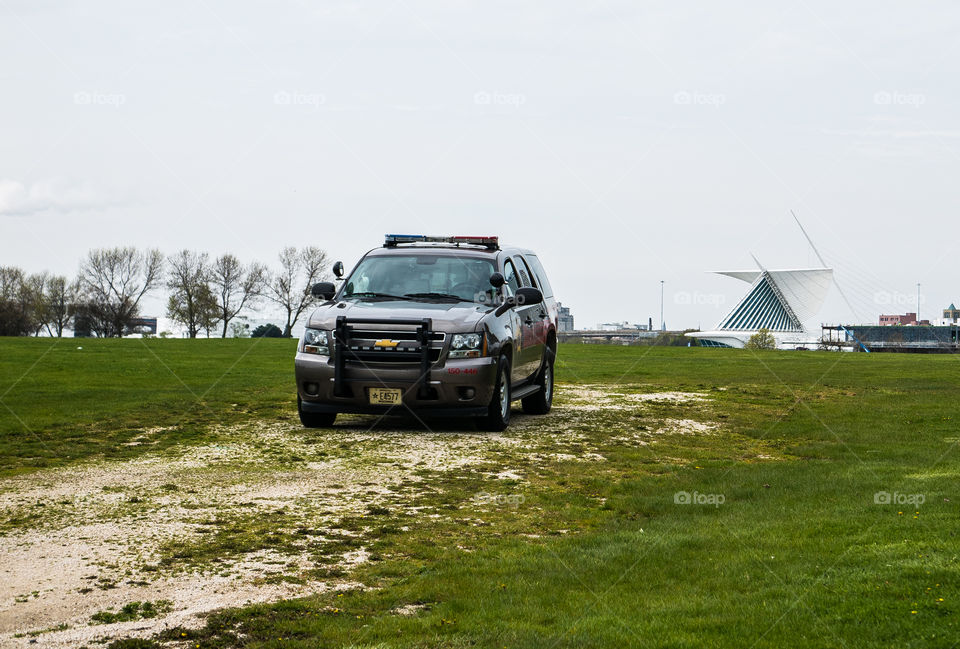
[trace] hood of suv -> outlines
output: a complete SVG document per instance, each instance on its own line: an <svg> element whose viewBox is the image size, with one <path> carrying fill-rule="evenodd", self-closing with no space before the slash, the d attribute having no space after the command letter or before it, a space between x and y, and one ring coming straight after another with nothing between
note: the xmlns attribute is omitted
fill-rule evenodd
<svg viewBox="0 0 960 649"><path fill-rule="evenodd" d="M334 329L337 317L383 319L416 319L431 318L433 331L454 332L472 331L491 307L475 303L422 302L397 301L343 301L316 309L308 321L308 327L322 329Z"/></svg>

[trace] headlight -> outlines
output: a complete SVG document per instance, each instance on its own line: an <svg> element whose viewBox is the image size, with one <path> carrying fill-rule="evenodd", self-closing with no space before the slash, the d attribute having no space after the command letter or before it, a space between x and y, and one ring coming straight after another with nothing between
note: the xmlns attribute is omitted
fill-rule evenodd
<svg viewBox="0 0 960 649"><path fill-rule="evenodd" d="M307 328L303 334L302 343L302 352L307 353L330 356L329 336L327 331Z"/></svg>
<svg viewBox="0 0 960 649"><path fill-rule="evenodd" d="M467 334L454 334L451 343L451 350L449 354L449 358L468 358L479 357L482 355L483 335L479 333L469 333Z"/></svg>

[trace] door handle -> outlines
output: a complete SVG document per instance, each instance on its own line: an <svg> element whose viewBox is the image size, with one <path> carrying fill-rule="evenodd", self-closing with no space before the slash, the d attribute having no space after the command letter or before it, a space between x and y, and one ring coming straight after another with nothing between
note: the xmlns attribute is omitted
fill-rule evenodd
<svg viewBox="0 0 960 649"><path fill-rule="evenodd" d="M524 322L526 326L532 326L533 324L533 319L528 316L527 316Z"/></svg>

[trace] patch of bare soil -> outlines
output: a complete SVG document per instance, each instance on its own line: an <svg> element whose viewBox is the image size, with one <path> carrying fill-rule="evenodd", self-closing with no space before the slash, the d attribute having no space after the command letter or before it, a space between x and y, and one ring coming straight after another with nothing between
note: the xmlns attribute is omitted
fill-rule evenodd
<svg viewBox="0 0 960 649"><path fill-rule="evenodd" d="M582 439L570 424L594 413L621 411L651 402L690 403L706 400L702 394L617 392L615 386L558 386L554 411L546 417L518 417L503 435L475 432L470 423L458 422L453 430L425 430L417 421L398 427L371 418L353 417L329 431L309 431L288 423L259 421L218 431L221 443L180 448L124 461L97 461L0 480L0 624L0 647L75 647L108 637L129 636L147 637L173 626L199 627L204 613L251 602L266 602L334 589L364 587L351 579L351 569L368 559L361 532L336 529L344 516L362 515L374 506L429 517L438 514L412 505L423 486L422 471L447 472L485 463L503 451L521 452L537 459L600 462L606 459L596 452L562 453L562 443ZM172 565L163 563L172 546L203 543L212 520L239 520L279 510L308 518L319 534L334 533L358 537L359 545L324 558L323 566L336 566L338 577L318 578L316 554L267 551L252 552L196 565ZM164 610L152 618L108 624L93 624L94 614L145 601L165 603ZM664 432L708 434L711 426L690 420L663 420ZM521 480L524 472L504 465L490 480ZM158 427L151 434L160 435L167 431Z"/></svg>

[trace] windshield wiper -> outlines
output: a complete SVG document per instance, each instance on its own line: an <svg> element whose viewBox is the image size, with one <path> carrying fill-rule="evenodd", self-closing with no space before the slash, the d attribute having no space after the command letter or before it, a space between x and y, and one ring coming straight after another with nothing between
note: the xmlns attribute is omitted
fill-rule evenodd
<svg viewBox="0 0 960 649"><path fill-rule="evenodd" d="M368 298L391 299L409 301L409 297L370 291L359 291L361 292L356 292L343 296L347 298L351 297Z"/></svg>
<svg viewBox="0 0 960 649"><path fill-rule="evenodd" d="M434 299L442 300L470 301L454 294L435 292L422 292L420 293L408 293L403 295L407 298Z"/></svg>

